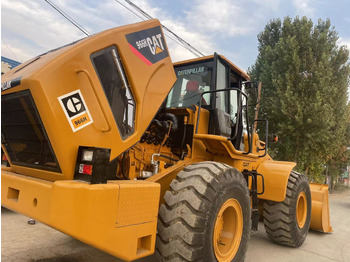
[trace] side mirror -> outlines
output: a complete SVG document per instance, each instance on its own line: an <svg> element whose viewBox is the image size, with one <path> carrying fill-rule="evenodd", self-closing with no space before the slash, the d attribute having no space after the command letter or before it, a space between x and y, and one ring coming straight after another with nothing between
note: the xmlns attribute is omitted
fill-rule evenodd
<svg viewBox="0 0 350 262"><path fill-rule="evenodd" d="M260 97L259 84L257 81L252 82L248 81L247 82L243 82L243 84L247 94L248 94L249 100L248 104L249 106L253 106L255 107L259 102Z"/></svg>
<svg viewBox="0 0 350 262"><path fill-rule="evenodd" d="M245 81L247 82L243 82L243 85L246 87L244 88L248 90L251 89L258 89L258 82L256 81L251 82L253 81Z"/></svg>

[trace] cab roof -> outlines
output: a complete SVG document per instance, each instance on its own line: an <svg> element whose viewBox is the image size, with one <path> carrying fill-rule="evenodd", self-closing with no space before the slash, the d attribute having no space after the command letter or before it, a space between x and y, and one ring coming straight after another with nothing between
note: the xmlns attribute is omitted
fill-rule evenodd
<svg viewBox="0 0 350 262"><path fill-rule="evenodd" d="M222 55L218 55L219 57L225 61L229 65L231 69L244 79L246 81L250 80L250 76L245 72L229 60L224 56ZM197 58L181 61L176 62L175 61L174 66L190 64L192 63L204 61L209 60L214 60L214 55L208 55L210 56L205 56Z"/></svg>

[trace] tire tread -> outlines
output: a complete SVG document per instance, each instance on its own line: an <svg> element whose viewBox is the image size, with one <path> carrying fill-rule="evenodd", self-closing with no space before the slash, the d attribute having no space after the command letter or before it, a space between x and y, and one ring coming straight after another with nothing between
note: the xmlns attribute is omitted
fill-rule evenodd
<svg viewBox="0 0 350 262"><path fill-rule="evenodd" d="M265 229L268 236L271 240L279 244L288 246L293 247L298 247L304 242L306 235L299 235L298 230L296 223L296 217L295 211L296 199L298 196L298 189L299 185L308 181L305 175L292 171L290 175L288 180L287 191L284 202L264 201L264 207L263 212ZM307 221L305 225L309 227L309 221Z"/></svg>
<svg viewBox="0 0 350 262"><path fill-rule="evenodd" d="M231 183L238 179L240 183L246 184L244 177L238 172L227 171L235 169L225 164L210 161L206 161L185 167L170 184L170 191L167 191L164 196L165 204L160 205L156 251L159 261L169 261L173 262L178 261L205 261L202 250L207 232L207 224L208 210L211 203L220 190L220 185ZM248 197L248 189L246 188L246 193ZM224 173L229 175L219 175Z"/></svg>

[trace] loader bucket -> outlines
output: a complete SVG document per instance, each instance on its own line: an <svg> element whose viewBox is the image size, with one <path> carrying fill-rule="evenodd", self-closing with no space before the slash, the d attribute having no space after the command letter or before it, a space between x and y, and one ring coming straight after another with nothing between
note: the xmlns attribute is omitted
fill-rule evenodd
<svg viewBox="0 0 350 262"><path fill-rule="evenodd" d="M312 183L310 183L311 196L312 200L312 205L311 218L310 229L316 230L327 233L334 232L330 224L329 205L328 185Z"/></svg>

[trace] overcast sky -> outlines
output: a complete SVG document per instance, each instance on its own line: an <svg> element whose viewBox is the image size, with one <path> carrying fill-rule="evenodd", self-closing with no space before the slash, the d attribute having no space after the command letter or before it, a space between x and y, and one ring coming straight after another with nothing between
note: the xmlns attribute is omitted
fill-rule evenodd
<svg viewBox="0 0 350 262"><path fill-rule="evenodd" d="M134 0L133 2L138 5L152 16L157 18L166 26L172 30L206 55L216 52L224 55L240 67L245 70L254 63L257 56L257 34L262 31L270 19L277 18L283 18L288 15L292 17L305 15L310 18L316 23L319 18L324 20L330 18L332 24L338 32L340 37L339 44L346 45L350 48L350 1L346 0L229 0L194 0L190 1L180 0ZM51 49L58 47L84 37L85 35L70 23L43 0L1 0L1 55L22 62ZM113 0L50 0L92 34L114 27L141 21L141 19ZM177 61L195 57L191 53L168 38L167 40L172 60ZM119 0L125 4L124 0Z"/></svg>

